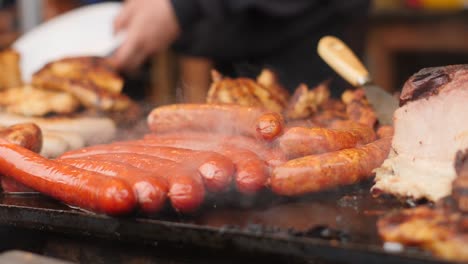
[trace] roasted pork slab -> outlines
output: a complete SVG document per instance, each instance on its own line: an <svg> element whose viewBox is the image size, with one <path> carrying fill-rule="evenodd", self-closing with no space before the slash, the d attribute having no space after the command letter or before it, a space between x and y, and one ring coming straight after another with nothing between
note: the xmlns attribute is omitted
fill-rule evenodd
<svg viewBox="0 0 468 264"><path fill-rule="evenodd" d="M394 135L392 143L392 150L388 158L376 172L376 182L373 188L374 193L390 193L397 196L410 197L417 199L424 198L435 201L450 194L452 182L456 175L453 163L457 151L468 147L468 124L467 120L468 106L468 65L455 65L451 66L424 69L412 76L405 84L400 97L401 107L394 113Z"/></svg>

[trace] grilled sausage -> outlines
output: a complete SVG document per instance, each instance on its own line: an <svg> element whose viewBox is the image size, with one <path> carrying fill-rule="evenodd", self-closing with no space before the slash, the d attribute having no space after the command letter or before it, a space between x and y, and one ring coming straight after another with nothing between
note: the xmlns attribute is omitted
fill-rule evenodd
<svg viewBox="0 0 468 264"><path fill-rule="evenodd" d="M257 120L256 125L256 130L259 138L263 139L267 141L272 141L283 133L284 126L284 118L278 113L273 112L269 113L262 114Z"/></svg>
<svg viewBox="0 0 468 264"><path fill-rule="evenodd" d="M67 204L102 213L113 215L119 215L128 213L135 209L136 201L132 188L124 181L98 173L88 171L47 159L38 154L17 145L9 143L5 141L1 141L0 146L0 173L40 192L55 198Z"/></svg>
<svg viewBox="0 0 468 264"><path fill-rule="evenodd" d="M182 132L174 134L174 133L164 135L148 134L144 136L144 140L149 140L154 139L158 140L168 138L176 140L182 140L186 142L183 144L190 144L188 148L195 149L202 148L208 146L215 148L221 145L231 146L249 150L253 152L263 160L267 162L268 165L272 166L276 166L285 162L286 158L282 151L278 148L274 148L248 137L242 136L229 136L212 133L196 132Z"/></svg>
<svg viewBox="0 0 468 264"><path fill-rule="evenodd" d="M265 111L263 108L235 105L196 104L176 104L156 108L148 115L148 124L151 130L156 133L165 133L187 131L191 131L212 132L233 135L244 135L254 137L256 136L255 124L258 119Z"/></svg>
<svg viewBox="0 0 468 264"><path fill-rule="evenodd" d="M265 162L259 158L256 154L248 150L242 150L244 149L226 147L221 150L221 153L232 159L232 160L236 165L237 170L235 178L236 186L237 190L242 193L247 194L252 194L257 192L265 187L269 178L268 169Z"/></svg>
<svg viewBox="0 0 468 264"><path fill-rule="evenodd" d="M360 144L365 144L374 141L376 136L372 128L353 122L353 126L348 122L336 122L331 125L331 129L325 128L312 128L296 127L288 129L283 136L279 138L279 145L282 151L290 158L295 158L309 155L318 154L354 147Z"/></svg>
<svg viewBox="0 0 468 264"><path fill-rule="evenodd" d="M24 124L19 124L0 129L0 137L10 142L18 145L28 149L32 151L37 152L41 151L43 140L42 133L39 127L32 123L22 123ZM1 177L1 183L3 191L9 193L14 193L35 192L35 191L9 178L5 177Z"/></svg>
<svg viewBox="0 0 468 264"><path fill-rule="evenodd" d="M289 161L273 170L270 182L272 191L280 195L293 196L316 192L344 185L355 183L372 175L372 171L383 163L388 154L391 144L391 138L383 138L363 146L317 155L313 155L300 158Z"/></svg>
<svg viewBox="0 0 468 264"><path fill-rule="evenodd" d="M36 125L32 123L25 123L21 124L18 124L10 126L0 130L0 137L10 142L18 145L37 153L41 151L42 145L42 133L40 128Z"/></svg>
<svg viewBox="0 0 468 264"><path fill-rule="evenodd" d="M207 142L202 142L186 137L182 137L175 135L174 139L168 136L161 138L155 137L151 139L122 142L118 144L144 145L149 146L165 146L197 150L211 150L221 154L232 160L236 168L235 180L238 191L248 194L254 193L265 187L268 179L268 169L266 163L262 160L254 153L248 150L227 144L212 142L211 144Z"/></svg>
<svg viewBox="0 0 468 264"><path fill-rule="evenodd" d="M185 167L198 169L209 191L218 192L226 190L231 183L235 168L231 160L217 153L209 151L195 151L188 149L183 149L168 147L158 147L124 144L112 144L110 145L102 145L85 148L75 151L68 152L62 155L60 158L77 158L90 155L108 153L132 153L148 155L183 163Z"/></svg>
<svg viewBox="0 0 468 264"><path fill-rule="evenodd" d="M155 174L166 179L169 185L168 197L170 198L173 208L181 212L187 213L192 212L199 208L204 201L205 191L201 177L196 171L185 168L183 164L152 156L140 154L128 153L115 153L111 154L98 154L86 157L86 159L97 160L103 160L121 162Z"/></svg>
<svg viewBox="0 0 468 264"><path fill-rule="evenodd" d="M149 214L153 214L161 210L165 203L168 190L168 184L166 179L135 167L124 163L111 161L84 159L62 159L56 161L71 165L75 167L104 174L110 176L116 177L125 181L132 186L136 196L140 210L144 213Z"/></svg>

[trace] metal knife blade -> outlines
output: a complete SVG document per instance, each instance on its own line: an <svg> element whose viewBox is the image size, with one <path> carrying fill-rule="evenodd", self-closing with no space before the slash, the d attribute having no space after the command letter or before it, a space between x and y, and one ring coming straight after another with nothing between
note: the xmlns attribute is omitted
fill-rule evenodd
<svg viewBox="0 0 468 264"><path fill-rule="evenodd" d="M373 106L380 124L389 125L393 123L393 114L399 105L398 99L394 97L389 93L380 87L372 83L371 79L367 70L350 48L338 38L331 36L325 36L319 41L317 49L319 56L342 77L354 86L357 87L363 87L368 101Z"/></svg>
<svg viewBox="0 0 468 264"><path fill-rule="evenodd" d="M380 87L372 83L366 83L362 85L365 92L367 99L374 109L380 124L385 125L391 125L393 122L393 115L395 111L399 106L399 103L397 99L387 92Z"/></svg>

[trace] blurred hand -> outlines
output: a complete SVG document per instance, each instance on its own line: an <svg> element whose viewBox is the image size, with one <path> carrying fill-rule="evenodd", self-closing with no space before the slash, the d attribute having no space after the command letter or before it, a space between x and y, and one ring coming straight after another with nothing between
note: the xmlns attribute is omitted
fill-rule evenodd
<svg viewBox="0 0 468 264"><path fill-rule="evenodd" d="M149 55L164 50L178 37L180 30L177 19L172 6L169 0L127 0L124 4L122 9L114 21L114 30L116 34L122 31L126 31L126 38L123 43L110 58L111 61L118 69L131 71L140 66Z"/></svg>

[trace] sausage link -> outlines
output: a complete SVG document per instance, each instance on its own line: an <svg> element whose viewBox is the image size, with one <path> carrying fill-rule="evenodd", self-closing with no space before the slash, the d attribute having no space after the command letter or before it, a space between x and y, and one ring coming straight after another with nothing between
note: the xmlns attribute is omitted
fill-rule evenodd
<svg viewBox="0 0 468 264"><path fill-rule="evenodd" d="M232 181L232 177L235 171L234 164L226 157L217 153L209 151L195 151L188 149L183 149L168 147L157 147L126 144L113 144L109 145L99 145L65 153L59 158L77 158L90 155L109 153L131 153L148 155L170 160L181 163L183 163L185 167L197 169L200 173L208 190L215 192L223 191L227 189Z"/></svg>
<svg viewBox="0 0 468 264"><path fill-rule="evenodd" d="M38 153L41 151L43 139L41 129L36 125L32 123L24 123L20 124L14 125L0 129L0 138L4 139L11 143L16 144L30 150ZM2 176L0 179L3 191L7 193L30 193L35 191L17 182L12 179Z"/></svg>
<svg viewBox="0 0 468 264"><path fill-rule="evenodd" d="M170 198L173 208L180 212L189 213L197 210L204 201L205 193L203 182L199 174L196 170L192 170L185 168L183 164L152 156L140 154L126 153L113 153L109 154L98 154L85 157L83 158L94 160L101 160L121 162L152 173L166 179L169 186L169 190L167 196Z"/></svg>
<svg viewBox="0 0 468 264"><path fill-rule="evenodd" d="M221 154L232 160L236 168L235 179L237 190L242 193L251 194L256 192L265 187L269 176L266 163L262 160L254 153L250 151L230 145L221 143L207 143L192 139L193 138L175 136L174 138L167 136L163 138L152 137L152 139L123 142L118 144L130 144L152 146L161 146L199 150L211 150Z"/></svg>
<svg viewBox="0 0 468 264"><path fill-rule="evenodd" d="M35 152L38 153L41 151L42 145L42 133L40 128L36 125L32 123L24 123L20 124L14 125L1 129L0 130L0 137L10 142Z"/></svg>
<svg viewBox="0 0 468 264"><path fill-rule="evenodd" d="M262 115L257 119L256 126L256 130L259 138L268 141L272 141L282 134L284 129L284 118L278 113L272 112L270 113L266 113Z"/></svg>
<svg viewBox="0 0 468 264"><path fill-rule="evenodd" d="M363 146L317 155L313 155L291 160L273 170L270 182L272 190L279 195L294 196L320 191L344 185L355 183L372 175L372 171L383 163L388 154L391 144L391 138L383 138Z"/></svg>
<svg viewBox="0 0 468 264"><path fill-rule="evenodd" d="M273 148L268 145L251 138L243 136L234 136L220 135L215 133L195 132L182 132L180 133L173 133L165 135L148 134L144 136L144 140L156 139L156 140L168 138L176 140L181 140L190 139L191 143L189 148L197 149L197 146L208 146L215 148L221 145L231 146L252 151L263 160L266 161L269 166L276 166L286 162L286 157L282 151L278 148Z"/></svg>
<svg viewBox="0 0 468 264"><path fill-rule="evenodd" d="M228 147L221 149L221 153L232 159L232 161L236 164L237 170L235 178L236 186L237 190L242 193L247 194L252 194L257 192L265 187L269 178L269 172L265 162L259 158L256 154L248 150L238 149Z"/></svg>
<svg viewBox="0 0 468 264"><path fill-rule="evenodd" d="M166 179L135 167L119 162L99 160L81 159L62 159L56 161L63 163L82 169L95 172L101 173L109 176L116 177L125 181L132 186L137 198L139 207L142 212L148 214L154 214L162 209L166 200L168 189L168 184Z"/></svg>
<svg viewBox="0 0 468 264"><path fill-rule="evenodd" d="M256 136L255 124L258 119L265 111L263 108L234 105L198 104L176 104L155 108L149 115L147 120L150 129L154 132L159 134L162 133L186 131L193 131L212 132L233 135L244 135L254 137Z"/></svg>
<svg viewBox="0 0 468 264"><path fill-rule="evenodd" d="M279 145L281 150L291 159L304 156L324 153L354 147L360 144L365 144L374 141L376 136L372 128L353 122L343 122L334 122L330 128L314 128L296 127L288 129L283 136L279 138Z"/></svg>
<svg viewBox="0 0 468 264"><path fill-rule="evenodd" d="M132 188L124 181L98 173L88 171L47 159L38 154L17 145L2 141L0 144L0 173L8 177L12 178L18 182L70 205L76 206L93 211L113 215L119 215L129 213L135 208L136 200Z"/></svg>

